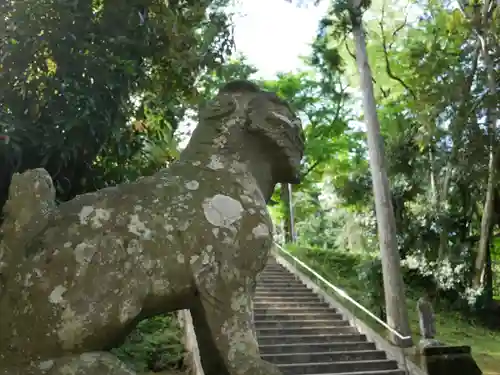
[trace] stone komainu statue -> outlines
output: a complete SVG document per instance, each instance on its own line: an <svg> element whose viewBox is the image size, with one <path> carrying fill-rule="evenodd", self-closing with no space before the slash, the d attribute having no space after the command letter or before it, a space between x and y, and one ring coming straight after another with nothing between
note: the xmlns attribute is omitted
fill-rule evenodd
<svg viewBox="0 0 500 375"><path fill-rule="evenodd" d="M200 122L179 160L166 169L137 181L79 196L56 207L51 179L43 169L14 176L7 205L0 252L4 284L0 299L0 375L55 375L72 374L117 375L133 374L121 362L107 351L118 344L140 319L180 309L191 309L205 375L276 375L280 373L274 366L260 359L251 319L251 304L256 277L266 264L272 244L272 223L266 205L277 183L297 183L304 146L301 124L284 101L246 81L234 81L223 87L213 101L200 112Z"/></svg>

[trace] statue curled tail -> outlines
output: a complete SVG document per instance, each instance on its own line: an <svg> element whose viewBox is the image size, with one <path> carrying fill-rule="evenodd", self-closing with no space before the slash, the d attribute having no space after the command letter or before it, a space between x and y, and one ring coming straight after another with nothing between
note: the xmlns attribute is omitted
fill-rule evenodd
<svg viewBox="0 0 500 375"><path fill-rule="evenodd" d="M24 249L27 243L44 229L48 222L51 213L56 206L55 197L55 190L52 179L48 172L42 168L38 168L13 175L9 189L9 195L3 210L4 221L0 227L0 297L2 294L3 286L7 282L9 270L19 263L24 255Z"/></svg>

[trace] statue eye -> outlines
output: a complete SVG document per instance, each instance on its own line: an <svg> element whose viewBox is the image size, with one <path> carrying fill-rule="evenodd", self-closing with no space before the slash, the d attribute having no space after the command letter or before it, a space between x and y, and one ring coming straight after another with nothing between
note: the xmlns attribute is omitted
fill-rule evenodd
<svg viewBox="0 0 500 375"><path fill-rule="evenodd" d="M280 113L279 112L271 111L271 115L272 115L280 120L285 123L292 127L296 125L286 116Z"/></svg>

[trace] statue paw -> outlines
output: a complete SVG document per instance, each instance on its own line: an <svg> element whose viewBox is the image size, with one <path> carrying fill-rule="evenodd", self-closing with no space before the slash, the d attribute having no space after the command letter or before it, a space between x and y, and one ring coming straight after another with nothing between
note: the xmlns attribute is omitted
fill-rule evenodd
<svg viewBox="0 0 500 375"><path fill-rule="evenodd" d="M278 368L277 366L271 363L260 358L256 358L252 360L255 362L251 365L249 370L244 372L244 374L253 375L282 375L282 373ZM243 375L243 372L240 374Z"/></svg>

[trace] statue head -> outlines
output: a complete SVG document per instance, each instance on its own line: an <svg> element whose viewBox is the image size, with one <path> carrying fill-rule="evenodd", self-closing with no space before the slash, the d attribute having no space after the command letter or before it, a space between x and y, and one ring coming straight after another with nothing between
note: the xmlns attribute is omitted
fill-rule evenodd
<svg viewBox="0 0 500 375"><path fill-rule="evenodd" d="M231 133L239 133L240 142L259 142L256 152L265 152L265 158L271 161L273 177L276 182L296 184L300 181L300 165L304 152L304 135L301 122L287 103L274 93L263 90L253 83L245 80L231 81L223 86L216 97L200 113L201 122L210 122L212 128L216 127L215 136L215 143L218 143L220 148L224 148L228 142Z"/></svg>

